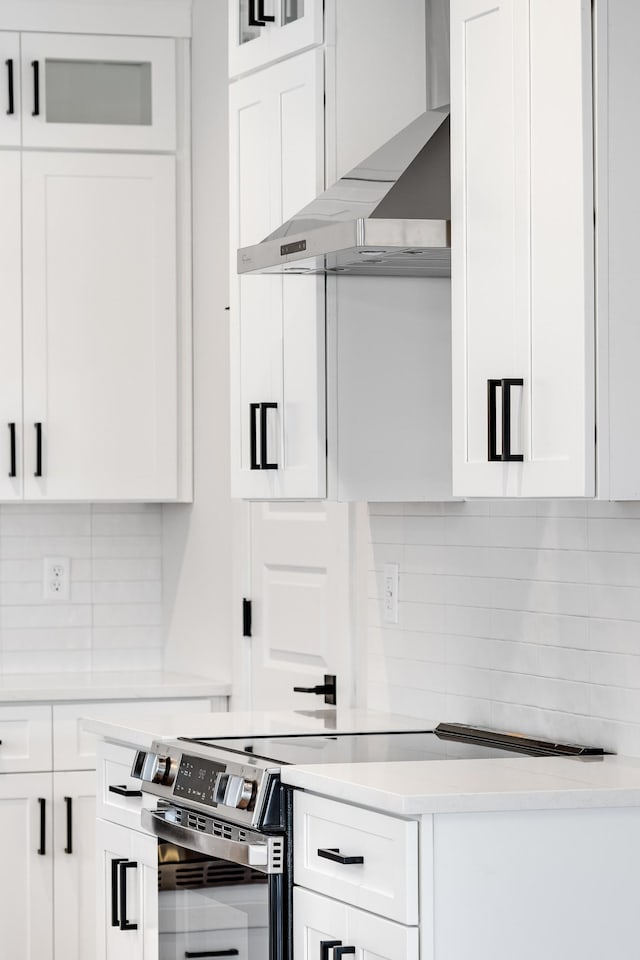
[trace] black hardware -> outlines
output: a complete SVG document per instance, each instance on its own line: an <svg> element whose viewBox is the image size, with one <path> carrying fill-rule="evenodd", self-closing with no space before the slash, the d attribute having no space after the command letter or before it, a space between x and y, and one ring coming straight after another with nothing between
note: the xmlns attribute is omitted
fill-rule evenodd
<svg viewBox="0 0 640 960"><path fill-rule="evenodd" d="M335 706L337 702L336 685L336 675L324 675L324 684L311 687L294 687L292 691L297 692L309 693L317 695L324 695L325 703L331 705Z"/></svg>
<svg viewBox="0 0 640 960"><path fill-rule="evenodd" d="M354 946L340 946L335 948L334 953L334 960L339 960L343 955L350 954L355 954L356 950Z"/></svg>
<svg viewBox="0 0 640 960"><path fill-rule="evenodd" d="M12 422L8 424L10 433L10 471L8 475L11 478L15 478L17 474L16 473L16 424Z"/></svg>
<svg viewBox="0 0 640 960"><path fill-rule="evenodd" d="M13 69L14 63L13 59L7 59L6 63L8 75L8 104L7 115L13 115L15 111L14 108L14 71Z"/></svg>
<svg viewBox="0 0 640 960"><path fill-rule="evenodd" d="M34 90L33 97L33 107L32 116L38 116L40 112L40 102L39 79L39 61L32 61Z"/></svg>
<svg viewBox="0 0 640 960"><path fill-rule="evenodd" d="M142 797L142 790L131 789L124 785L110 785L108 789L110 790L108 791L126 797Z"/></svg>
<svg viewBox="0 0 640 960"><path fill-rule="evenodd" d="M120 920L119 926L121 931L132 931L138 929L138 924L129 922L126 915L127 907L127 870L135 870L138 866L137 862L133 861L124 861L119 863L118 869L119 879L119 898Z"/></svg>
<svg viewBox="0 0 640 960"><path fill-rule="evenodd" d="M250 470L257 470L261 469L260 465L257 460L257 414L261 406L259 403L250 403Z"/></svg>
<svg viewBox="0 0 640 960"><path fill-rule="evenodd" d="M46 855L46 799L42 798L38 798L38 803L40 807L40 845L38 851L38 855Z"/></svg>
<svg viewBox="0 0 640 960"><path fill-rule="evenodd" d="M118 869L120 864L124 862L124 858L120 858L111 860L111 925L118 928L120 925L118 910Z"/></svg>
<svg viewBox="0 0 640 960"><path fill-rule="evenodd" d="M494 379L488 379L488 457L489 462L501 461L501 457L497 452L497 414L496 393L501 381Z"/></svg>
<svg viewBox="0 0 640 960"><path fill-rule="evenodd" d="M38 422L34 424L36 432L36 469L34 475L36 477L42 477L42 424Z"/></svg>
<svg viewBox="0 0 640 960"><path fill-rule="evenodd" d="M523 454L512 454L511 449L511 387L516 386L522 387L524 382L521 378L512 379L508 378L501 381L502 393L502 444L503 450L501 460L508 462L522 462L524 458Z"/></svg>
<svg viewBox="0 0 640 960"><path fill-rule="evenodd" d="M250 638L252 635L252 601L245 598L243 598L243 605L242 609L243 621L243 637Z"/></svg>
<svg viewBox="0 0 640 960"><path fill-rule="evenodd" d="M363 864L364 860L363 856L347 856L341 855L338 848L318 848L317 853L318 857L343 865Z"/></svg>
<svg viewBox="0 0 640 960"><path fill-rule="evenodd" d="M64 801L66 805L66 820L67 840L67 844L64 850L65 854L72 854L73 850L72 845L72 797L64 797Z"/></svg>
<svg viewBox="0 0 640 960"><path fill-rule="evenodd" d="M260 429L261 433L260 440L260 457L261 463L260 465L262 470L278 470L278 464L268 462L268 453L267 448L268 444L267 427L267 417L269 409L277 410L278 404L274 402L261 404Z"/></svg>
<svg viewBox="0 0 640 960"><path fill-rule="evenodd" d="M256 17L256 0L249 0L248 7L248 22L249 26L266 26L265 22L261 20Z"/></svg>
<svg viewBox="0 0 640 960"><path fill-rule="evenodd" d="M263 21L270 22L275 22L275 16L270 16L266 15L264 10L265 0L258 0L258 19Z"/></svg>
<svg viewBox="0 0 640 960"><path fill-rule="evenodd" d="M239 951L235 948L230 948L226 950L216 951L205 951L195 952L185 951L185 958L201 958L218 957L239 956Z"/></svg>
<svg viewBox="0 0 640 960"><path fill-rule="evenodd" d="M342 945L342 941L336 940L328 940L320 942L320 960L329 960L329 951L334 948Z"/></svg>

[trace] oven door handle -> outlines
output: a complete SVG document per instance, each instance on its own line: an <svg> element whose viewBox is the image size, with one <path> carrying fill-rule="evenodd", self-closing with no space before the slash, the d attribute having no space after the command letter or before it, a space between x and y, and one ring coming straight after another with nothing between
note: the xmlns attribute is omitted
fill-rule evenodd
<svg viewBox="0 0 640 960"><path fill-rule="evenodd" d="M190 829L166 819L165 812L143 809L141 816L142 826L153 835L199 853L247 866L261 873L273 874L282 872L282 857L277 855L274 841L282 839L265 836L264 842L242 842Z"/></svg>

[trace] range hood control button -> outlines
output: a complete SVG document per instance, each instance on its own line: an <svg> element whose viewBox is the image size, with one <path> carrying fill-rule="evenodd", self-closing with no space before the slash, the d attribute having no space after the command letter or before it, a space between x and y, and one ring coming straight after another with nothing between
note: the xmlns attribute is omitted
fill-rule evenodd
<svg viewBox="0 0 640 960"><path fill-rule="evenodd" d="M255 794L257 785L254 781L237 776L229 776L225 792L223 803L227 806L243 810L248 808Z"/></svg>

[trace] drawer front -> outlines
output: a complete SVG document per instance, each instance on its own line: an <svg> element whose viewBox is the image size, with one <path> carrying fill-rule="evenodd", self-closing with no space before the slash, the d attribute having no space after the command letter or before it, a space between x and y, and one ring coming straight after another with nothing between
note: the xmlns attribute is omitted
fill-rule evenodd
<svg viewBox="0 0 640 960"><path fill-rule="evenodd" d="M173 714L211 712L211 699L188 699L181 700L94 702L54 705L53 710L53 745L55 770L68 770L96 769L96 737L83 729L82 719L87 717L116 721L123 717L157 716L169 716Z"/></svg>
<svg viewBox="0 0 640 960"><path fill-rule="evenodd" d="M52 765L51 706L16 705L0 707L0 773L43 771L50 771Z"/></svg>
<svg viewBox="0 0 640 960"><path fill-rule="evenodd" d="M141 794L140 781L130 778L130 772L137 750L133 747L103 742L98 745L96 762L97 778L96 814L98 818L137 830L141 830L140 815L145 799L155 806L155 799Z"/></svg>
<svg viewBox="0 0 640 960"><path fill-rule="evenodd" d="M413 924L418 922L418 824L297 791L294 800L294 875L295 883L402 923ZM361 858L362 862L339 862L340 856L346 859Z"/></svg>
<svg viewBox="0 0 640 960"><path fill-rule="evenodd" d="M359 960L419 960L419 932L417 927L408 927L386 919L366 913L358 909L296 886L294 890L294 955L297 960L315 960L322 956L321 944L327 942L355 949L355 957ZM334 956L329 949L329 957Z"/></svg>
<svg viewBox="0 0 640 960"><path fill-rule="evenodd" d="M269 932L267 927L253 928L236 927L229 929L195 930L188 933L165 933L161 930L158 940L160 958L182 958L191 953L205 957L219 957L232 956L240 960L251 960L258 957L267 957L269 953Z"/></svg>

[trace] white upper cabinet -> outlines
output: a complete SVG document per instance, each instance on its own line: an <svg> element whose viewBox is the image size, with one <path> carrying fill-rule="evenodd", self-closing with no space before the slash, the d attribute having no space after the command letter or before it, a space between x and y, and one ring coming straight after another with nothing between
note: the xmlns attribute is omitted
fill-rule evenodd
<svg viewBox="0 0 640 960"><path fill-rule="evenodd" d="M18 33L0 32L0 146L19 146L21 134L20 63L20 38Z"/></svg>
<svg viewBox="0 0 640 960"><path fill-rule="evenodd" d="M453 493L460 496L578 497L594 495L594 293L591 4L585 0L495 0L451 0L453 419Z"/></svg>
<svg viewBox="0 0 640 960"><path fill-rule="evenodd" d="M176 213L175 158L168 156L42 151L23 154L24 386L24 497L29 500L46 499L74 500L169 499L177 498L177 394Z"/></svg>
<svg viewBox="0 0 640 960"><path fill-rule="evenodd" d="M21 36L22 108L22 142L24 147L40 147L172 151L176 150L176 83L175 42L171 39L25 33Z"/></svg>
<svg viewBox="0 0 640 960"><path fill-rule="evenodd" d="M236 252L239 247L260 241L313 198L324 186L322 51L309 51L232 84L230 91L230 136L232 407L232 495L249 499L324 497L325 493L324 408L324 300L322 280L312 277L237 277Z"/></svg>
<svg viewBox="0 0 640 960"><path fill-rule="evenodd" d="M229 0L229 75L234 78L322 43L323 37L323 0Z"/></svg>
<svg viewBox="0 0 640 960"><path fill-rule="evenodd" d="M22 393L21 376L22 354L21 231L21 177L20 154L15 151L1 151L0 156L0 209L2 213L2 228L0 232L0 315L2 319L2 339L0 353L0 449L0 499L9 500L22 497L21 453L22 449Z"/></svg>

